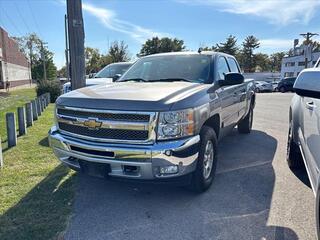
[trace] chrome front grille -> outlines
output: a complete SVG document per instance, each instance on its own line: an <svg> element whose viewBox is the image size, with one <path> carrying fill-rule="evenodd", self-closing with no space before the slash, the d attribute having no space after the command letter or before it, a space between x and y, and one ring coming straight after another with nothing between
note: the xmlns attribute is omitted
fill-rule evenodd
<svg viewBox="0 0 320 240"><path fill-rule="evenodd" d="M56 112L58 129L63 133L90 140L106 142L121 142L144 143L152 143L155 139L156 113L150 112L136 112L118 111L83 109L67 107L59 107L58 105Z"/></svg>
<svg viewBox="0 0 320 240"><path fill-rule="evenodd" d="M132 130L118 129L102 128L95 130L89 129L88 127L84 127L60 122L59 124L59 128L64 131L74 133L85 136L92 137L98 137L103 139L107 139L118 140L116 139L125 140L135 140L144 141L148 139L148 131L146 130Z"/></svg>
<svg viewBox="0 0 320 240"><path fill-rule="evenodd" d="M57 112L60 115L82 118L89 118L87 117L97 118L101 120L123 121L142 122L149 122L150 118L150 115L142 114L135 114L121 113L101 112L90 112L78 111L74 111L67 109L58 109Z"/></svg>

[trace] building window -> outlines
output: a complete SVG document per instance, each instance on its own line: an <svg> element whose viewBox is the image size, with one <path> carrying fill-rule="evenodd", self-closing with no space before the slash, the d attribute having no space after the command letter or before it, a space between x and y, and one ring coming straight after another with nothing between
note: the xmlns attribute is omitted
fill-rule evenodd
<svg viewBox="0 0 320 240"><path fill-rule="evenodd" d="M294 76L294 72L285 72L284 75L284 77L293 77Z"/></svg>
<svg viewBox="0 0 320 240"><path fill-rule="evenodd" d="M298 62L298 66L305 66L305 62Z"/></svg>
<svg viewBox="0 0 320 240"><path fill-rule="evenodd" d="M295 62L289 62L285 63L285 65L286 67L290 67L295 66Z"/></svg>

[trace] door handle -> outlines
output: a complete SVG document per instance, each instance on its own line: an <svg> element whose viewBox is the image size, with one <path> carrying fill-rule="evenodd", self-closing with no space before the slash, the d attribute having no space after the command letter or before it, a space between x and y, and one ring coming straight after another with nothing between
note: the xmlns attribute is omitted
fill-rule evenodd
<svg viewBox="0 0 320 240"><path fill-rule="evenodd" d="M314 110L314 109L316 106L312 100L311 102L307 102L306 104L306 108L310 110Z"/></svg>

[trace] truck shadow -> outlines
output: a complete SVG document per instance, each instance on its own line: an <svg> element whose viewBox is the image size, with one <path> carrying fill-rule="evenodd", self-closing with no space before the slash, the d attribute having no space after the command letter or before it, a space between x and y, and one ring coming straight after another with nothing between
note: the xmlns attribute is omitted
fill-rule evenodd
<svg viewBox="0 0 320 240"><path fill-rule="evenodd" d="M205 193L199 195L182 188L173 187L168 185L157 185L130 183L112 182L86 176L80 174L78 180L74 215L65 236L66 239L224 239L258 239L279 240L286 239L294 240L298 238L295 232L288 228L277 226L268 226L267 224L273 191L275 180L275 175L272 163L277 147L277 140L261 131L254 131L249 135L239 135L234 131L219 144L219 160L216 178L211 188Z"/></svg>
<svg viewBox="0 0 320 240"><path fill-rule="evenodd" d="M57 237L57 233L64 231L65 225L71 211L71 204L70 202L73 198L73 192L72 190L75 183L75 179L74 175L67 178L67 176L70 170L63 165L59 165L52 171L37 185L18 202L14 206L7 210L4 214L0 215L0 240L11 239L54 239Z"/></svg>

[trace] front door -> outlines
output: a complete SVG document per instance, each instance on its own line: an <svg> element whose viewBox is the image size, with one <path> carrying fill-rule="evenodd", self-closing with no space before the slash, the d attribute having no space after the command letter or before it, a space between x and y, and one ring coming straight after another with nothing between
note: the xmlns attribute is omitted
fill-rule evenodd
<svg viewBox="0 0 320 240"><path fill-rule="evenodd" d="M303 136L304 138L302 142L303 146L302 145L304 156L308 159L307 164L313 186L317 186L317 180L319 175L320 157L320 100L318 99L307 97L303 97L303 101L302 104L304 121L303 122Z"/></svg>

